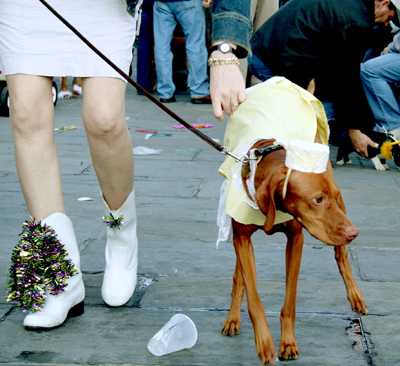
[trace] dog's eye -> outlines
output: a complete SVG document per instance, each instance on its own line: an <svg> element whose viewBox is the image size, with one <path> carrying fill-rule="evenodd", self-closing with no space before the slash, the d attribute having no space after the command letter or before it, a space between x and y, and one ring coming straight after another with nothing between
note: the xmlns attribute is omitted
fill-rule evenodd
<svg viewBox="0 0 400 366"><path fill-rule="evenodd" d="M316 200L316 202L319 203L317 204L322 203L323 199L322 195L321 197L317 197Z"/></svg>

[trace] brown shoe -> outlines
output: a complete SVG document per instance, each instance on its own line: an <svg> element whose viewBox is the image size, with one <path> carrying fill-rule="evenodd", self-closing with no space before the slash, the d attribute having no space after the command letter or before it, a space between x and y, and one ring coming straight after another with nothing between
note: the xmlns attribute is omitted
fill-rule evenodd
<svg viewBox="0 0 400 366"><path fill-rule="evenodd" d="M196 98L192 98L191 101L192 104L210 104L212 103L210 95L208 95L208 96Z"/></svg>

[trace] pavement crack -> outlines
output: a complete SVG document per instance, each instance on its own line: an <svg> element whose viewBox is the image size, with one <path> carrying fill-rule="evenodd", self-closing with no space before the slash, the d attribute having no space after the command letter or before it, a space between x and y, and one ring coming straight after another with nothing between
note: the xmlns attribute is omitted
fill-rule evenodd
<svg viewBox="0 0 400 366"><path fill-rule="evenodd" d="M89 170L92 166L92 164L90 164L80 172L76 174L73 174L78 176L83 174Z"/></svg>
<svg viewBox="0 0 400 366"><path fill-rule="evenodd" d="M141 277L141 279L138 284L133 295L131 302L128 306L131 307L139 307L140 303L146 292L148 287L157 280L153 277Z"/></svg>
<svg viewBox="0 0 400 366"><path fill-rule="evenodd" d="M352 248L350 250L350 254L354 264L353 269L356 273L358 277L362 280L364 280L362 275L359 263L357 254L356 249Z"/></svg>
<svg viewBox="0 0 400 366"><path fill-rule="evenodd" d="M92 238L88 238L84 240L80 246L79 244L80 253L81 253L86 250L90 243L94 241L95 240L97 240Z"/></svg>
<svg viewBox="0 0 400 366"><path fill-rule="evenodd" d="M205 185L206 181L204 180L203 180L198 187L194 193L192 197L192 199L195 198L197 198L198 193L199 193L204 185Z"/></svg>
<svg viewBox="0 0 400 366"><path fill-rule="evenodd" d="M365 358L368 366L373 366L373 360L372 343L368 339L371 333L365 332L363 324L361 317L350 318L350 326L346 328L345 333L350 339L352 342L352 346L355 351L362 354Z"/></svg>
<svg viewBox="0 0 400 366"><path fill-rule="evenodd" d="M14 306L12 306L6 313L1 319L0 317L0 323L6 320L7 317L13 312L16 307Z"/></svg>

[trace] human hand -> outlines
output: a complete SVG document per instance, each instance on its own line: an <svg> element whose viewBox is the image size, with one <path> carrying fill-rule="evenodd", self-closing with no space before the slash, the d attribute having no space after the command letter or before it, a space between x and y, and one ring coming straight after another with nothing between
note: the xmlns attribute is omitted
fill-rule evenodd
<svg viewBox="0 0 400 366"><path fill-rule="evenodd" d="M378 148L379 144L371 140L368 136L364 134L359 130L353 129L349 129L349 136L352 142L354 148L357 153L362 156L368 158L368 146L370 146L374 148Z"/></svg>
<svg viewBox="0 0 400 366"><path fill-rule="evenodd" d="M310 81L308 86L307 89L308 92L314 95L315 93L315 78Z"/></svg>
<svg viewBox="0 0 400 366"><path fill-rule="evenodd" d="M203 0L202 3L203 8L209 8L211 6L212 0Z"/></svg>
<svg viewBox="0 0 400 366"><path fill-rule="evenodd" d="M387 54L387 47L385 47L381 53L381 55L383 55Z"/></svg>
<svg viewBox="0 0 400 366"><path fill-rule="evenodd" d="M213 110L215 118L221 121L224 119L223 110L228 115L230 114L238 108L239 104L243 103L246 99L245 88L245 82L238 66L239 65L231 64L225 65L216 65L210 67L210 94L212 101ZM222 53L218 51L212 52L212 57L216 58L221 57Z"/></svg>

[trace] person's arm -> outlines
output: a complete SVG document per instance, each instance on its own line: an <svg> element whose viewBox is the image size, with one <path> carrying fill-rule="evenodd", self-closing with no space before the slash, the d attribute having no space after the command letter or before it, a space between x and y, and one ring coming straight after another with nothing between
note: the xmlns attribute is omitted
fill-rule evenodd
<svg viewBox="0 0 400 366"><path fill-rule="evenodd" d="M249 40L252 28L252 23L250 19L250 12L251 0L213 0L213 18L212 29L213 41L212 46L226 42L230 44L239 58L245 58L250 50ZM241 103L246 99L245 92L245 83L243 77L237 64L222 64L210 66L210 93L212 101L214 115L219 121L224 118L223 111L229 114L237 108L236 104ZM226 59L235 57L234 53L223 53L219 50L215 50L210 54L210 58L215 59Z"/></svg>
<svg viewBox="0 0 400 366"><path fill-rule="evenodd" d="M392 42L388 45L386 49L386 53L400 53L400 32L398 31L395 35Z"/></svg>
<svg viewBox="0 0 400 366"><path fill-rule="evenodd" d="M368 146L377 148L379 145L366 135L363 131L372 130L375 122L362 86L360 76L360 64L370 44L370 33L362 28L350 27L343 33L344 41L344 45L340 60L337 64L338 69L341 73L338 77L339 82L336 86L336 94L341 97L337 99L335 104L336 118L341 124L347 128L354 150L360 155L368 158Z"/></svg>

